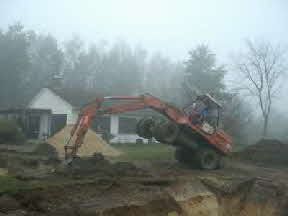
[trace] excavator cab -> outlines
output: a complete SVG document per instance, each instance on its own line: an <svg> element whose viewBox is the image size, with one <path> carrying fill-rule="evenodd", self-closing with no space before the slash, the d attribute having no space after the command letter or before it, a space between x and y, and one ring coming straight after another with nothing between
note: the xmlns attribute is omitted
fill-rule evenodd
<svg viewBox="0 0 288 216"><path fill-rule="evenodd" d="M218 101L209 94L204 94L206 95L200 95L196 97L192 104L188 106L183 109L183 110L187 116L188 115L190 120L194 123L200 125L201 129L206 133L211 134L215 133L219 125L220 113L221 105L217 102Z"/></svg>

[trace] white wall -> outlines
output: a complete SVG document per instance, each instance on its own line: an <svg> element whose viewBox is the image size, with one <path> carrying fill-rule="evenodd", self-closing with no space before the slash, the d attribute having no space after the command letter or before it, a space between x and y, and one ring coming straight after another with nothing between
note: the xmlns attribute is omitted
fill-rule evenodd
<svg viewBox="0 0 288 216"><path fill-rule="evenodd" d="M140 137L136 134L120 134L119 131L119 115L111 115L110 118L110 132L113 136L114 134L114 138L109 141L112 143L136 143L137 138L138 139L142 139L143 141L143 143L148 143L148 139L143 139L145 138ZM132 117L130 118L134 118L136 117Z"/></svg>
<svg viewBox="0 0 288 216"><path fill-rule="evenodd" d="M39 137L37 138L42 139L43 139L47 138L50 134L51 123L51 119L49 114L41 114L40 118L40 122ZM45 136L46 135L46 138Z"/></svg>
<svg viewBox="0 0 288 216"><path fill-rule="evenodd" d="M114 138L109 141L112 143L124 143L122 144L129 143L136 143L137 138L138 139L142 139L143 141L143 143L148 143L148 139L145 139L135 134L117 134Z"/></svg>
<svg viewBox="0 0 288 216"><path fill-rule="evenodd" d="M77 119L78 119L79 109L74 109L73 107L70 119L68 124L72 124L76 123Z"/></svg>
<svg viewBox="0 0 288 216"><path fill-rule="evenodd" d="M71 124L75 123L75 112L73 112L73 108L70 104L63 100L63 99L47 88L44 88L36 95L28 106L29 108L44 109L50 109L52 112L52 114L67 114L67 124Z"/></svg>
<svg viewBox="0 0 288 216"><path fill-rule="evenodd" d="M119 116L117 115L111 115L110 118L110 133L113 135L118 135L119 131Z"/></svg>

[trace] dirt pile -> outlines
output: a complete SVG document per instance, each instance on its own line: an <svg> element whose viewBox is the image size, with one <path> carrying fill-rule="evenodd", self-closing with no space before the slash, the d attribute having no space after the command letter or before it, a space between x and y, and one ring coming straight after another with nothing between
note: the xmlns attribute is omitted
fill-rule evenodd
<svg viewBox="0 0 288 216"><path fill-rule="evenodd" d="M78 155L81 156L92 156L95 152L100 153L101 153L106 156L117 156L121 154L122 153L107 144L101 137L97 136L97 135L93 130L89 129L85 137L84 142L80 149L79 148ZM59 155L59 157L64 157L65 152L64 151L64 147L68 140L70 135L70 132L73 126L72 125L68 125L65 127L59 132L52 137L47 140L47 142L54 146L56 149ZM75 135L72 141L71 139L71 143L75 140L76 136Z"/></svg>
<svg viewBox="0 0 288 216"><path fill-rule="evenodd" d="M137 167L131 163L127 162L120 162L112 163L108 160L100 153L95 153L92 157L88 157L84 158L78 157L68 164L64 166L59 166L56 170L56 175L63 175L67 177L77 178L79 179L83 178L84 180L88 176L98 177L103 178L134 177L138 177L151 176L144 170Z"/></svg>
<svg viewBox="0 0 288 216"><path fill-rule="evenodd" d="M288 164L288 145L281 142L277 140L271 139L262 139L255 144L248 147L241 152L237 154L237 158L238 156L240 160L248 161L260 166L272 167L275 166L287 166Z"/></svg>
<svg viewBox="0 0 288 216"><path fill-rule="evenodd" d="M0 149L1 153L13 154L26 155L42 156L46 157L57 158L58 156L58 154L55 148L55 147L48 143L41 141L35 140L37 141L30 141L26 142L21 145L14 145L10 144L6 145L0 145Z"/></svg>
<svg viewBox="0 0 288 216"><path fill-rule="evenodd" d="M258 178L234 179L225 180L216 178L204 179L202 180L203 184L211 191L216 195L218 202L219 207L218 210L218 216L282 216L287 215L288 191L287 184L270 178L256 177Z"/></svg>
<svg viewBox="0 0 288 216"><path fill-rule="evenodd" d="M57 159L58 157L58 153L55 147L48 143L43 143L45 142L41 143L37 145L32 153L40 156L44 156L48 157L52 159Z"/></svg>
<svg viewBox="0 0 288 216"><path fill-rule="evenodd" d="M1 146L0 159L0 166L4 171L3 175L5 175L5 170L7 175L13 176L17 178L25 179L36 178L44 178L50 174L52 170L59 165L61 161L59 160L57 151L54 146L44 142L38 141L31 143L27 143L20 145L11 145ZM2 175L0 171L0 176Z"/></svg>

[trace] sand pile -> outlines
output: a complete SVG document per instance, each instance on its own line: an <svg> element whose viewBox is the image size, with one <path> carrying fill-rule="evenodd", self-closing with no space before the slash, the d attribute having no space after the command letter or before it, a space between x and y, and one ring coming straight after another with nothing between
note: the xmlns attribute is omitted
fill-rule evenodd
<svg viewBox="0 0 288 216"><path fill-rule="evenodd" d="M79 157L80 156L91 156L96 152L101 153L106 156L117 156L121 154L120 152L112 147L104 141L101 137L96 134L93 130L89 129L85 136L83 145L81 147L78 152ZM54 146L56 149L60 157L64 157L65 153L64 151L64 147L68 140L70 136L70 132L73 126L72 125L68 125L65 127L59 132L52 137L47 140L47 142ZM74 136L74 139L70 141L72 142L75 140L76 136Z"/></svg>
<svg viewBox="0 0 288 216"><path fill-rule="evenodd" d="M238 154L239 158L243 160L252 162L258 165L262 165L267 167L274 166L288 166L288 145L283 143L278 140L272 139L262 139L255 144L248 147L244 150Z"/></svg>

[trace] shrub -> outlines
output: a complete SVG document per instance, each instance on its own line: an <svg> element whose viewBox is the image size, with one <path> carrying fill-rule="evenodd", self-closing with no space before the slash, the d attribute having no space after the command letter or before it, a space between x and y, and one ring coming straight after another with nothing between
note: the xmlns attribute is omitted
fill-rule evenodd
<svg viewBox="0 0 288 216"><path fill-rule="evenodd" d="M25 141L25 135L15 121L0 119L0 144L9 143L20 143Z"/></svg>

